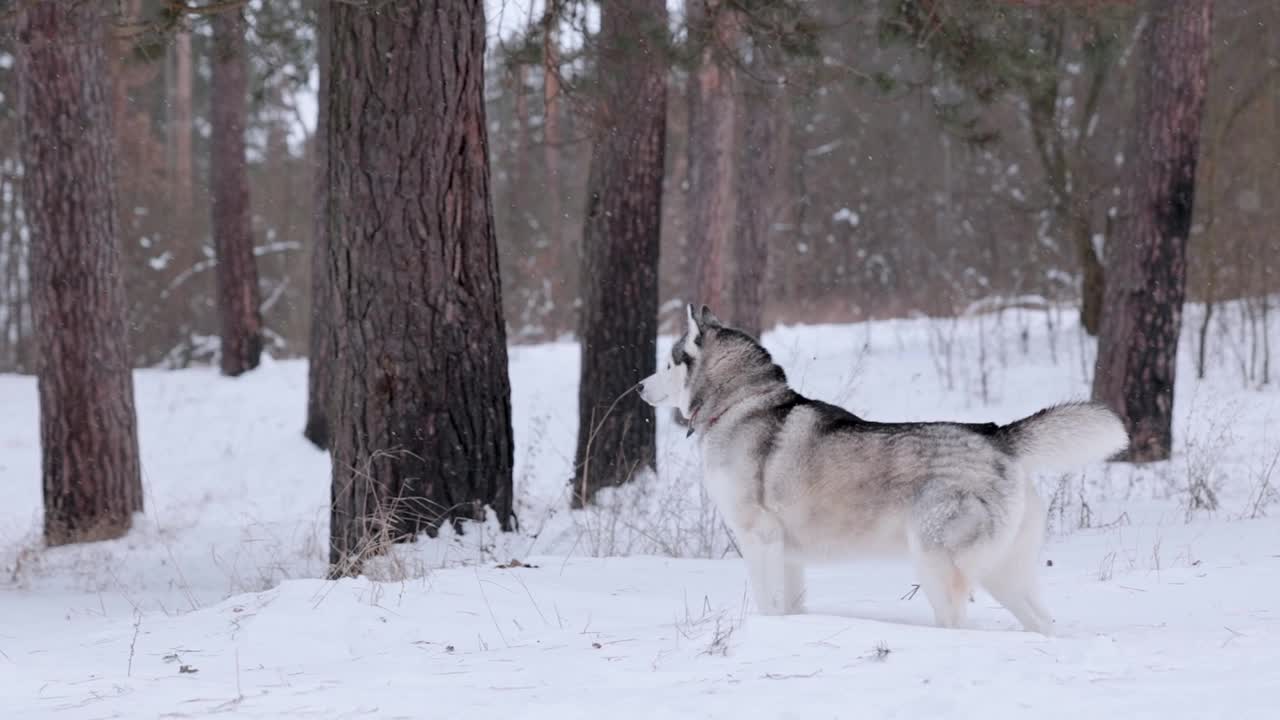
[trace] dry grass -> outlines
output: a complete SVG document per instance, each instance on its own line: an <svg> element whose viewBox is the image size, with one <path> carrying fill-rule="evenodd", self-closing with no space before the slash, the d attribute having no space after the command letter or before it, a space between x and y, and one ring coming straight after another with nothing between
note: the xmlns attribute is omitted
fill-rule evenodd
<svg viewBox="0 0 1280 720"><path fill-rule="evenodd" d="M696 468L681 467L660 476L647 471L625 486L604 489L597 493L594 503L571 515L581 545L587 554L597 557L634 555L657 555L679 558L721 558L734 551L735 547L714 504L705 491Z"/></svg>
<svg viewBox="0 0 1280 720"><path fill-rule="evenodd" d="M728 610L721 608L713 608L708 599L704 597L698 613L691 612L686 599L684 615L676 619L674 627L680 642L686 642L698 649L698 655L704 655L725 657L729 654L733 637L736 631L745 621L745 600L737 616L731 615Z"/></svg>

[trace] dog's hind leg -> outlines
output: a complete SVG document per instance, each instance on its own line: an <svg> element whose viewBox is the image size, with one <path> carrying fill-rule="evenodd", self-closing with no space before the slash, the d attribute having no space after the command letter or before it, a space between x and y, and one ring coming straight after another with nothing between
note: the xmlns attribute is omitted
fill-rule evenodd
<svg viewBox="0 0 1280 720"><path fill-rule="evenodd" d="M956 564L950 554L941 548L922 548L918 542L912 542L911 549L919 583L934 611L936 624L945 628L960 628L966 624L970 586L969 580Z"/></svg>
<svg viewBox="0 0 1280 720"><path fill-rule="evenodd" d="M1027 571L1032 570L1019 563L1010 562L1004 566L995 569L980 581L982 585L990 594L1016 617L1026 630L1047 635L1052 633L1052 618L1040 602L1033 573Z"/></svg>
<svg viewBox="0 0 1280 720"><path fill-rule="evenodd" d="M984 572L979 579L980 584L999 602L1015 616L1026 630L1048 635L1052 632L1052 617L1041 602L1037 579L1038 558L1043 536L1045 519L1043 504L1033 487L1028 483L1024 514L1017 533L1005 551L1004 557Z"/></svg>

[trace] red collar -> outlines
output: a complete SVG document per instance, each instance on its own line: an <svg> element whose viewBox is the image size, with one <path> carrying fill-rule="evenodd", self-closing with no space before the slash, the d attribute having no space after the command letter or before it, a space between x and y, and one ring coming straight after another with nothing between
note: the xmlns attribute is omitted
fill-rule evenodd
<svg viewBox="0 0 1280 720"><path fill-rule="evenodd" d="M696 418L701 406L692 410L689 420L689 428L686 437L689 437L693 435L695 431L694 423L696 422ZM706 429L710 429L722 416L723 412L711 418L706 425Z"/></svg>

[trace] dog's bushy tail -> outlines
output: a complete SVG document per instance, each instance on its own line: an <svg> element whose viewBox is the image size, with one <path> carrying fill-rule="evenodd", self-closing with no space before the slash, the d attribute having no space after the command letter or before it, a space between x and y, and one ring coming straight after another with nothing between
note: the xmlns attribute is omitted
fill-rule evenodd
<svg viewBox="0 0 1280 720"><path fill-rule="evenodd" d="M1104 461L1128 447L1129 439L1125 426L1118 416L1103 404L1094 402L1076 402L1052 406L1001 428L1001 434L1005 436L1010 452L1028 469L1051 471L1067 471L1088 463Z"/></svg>

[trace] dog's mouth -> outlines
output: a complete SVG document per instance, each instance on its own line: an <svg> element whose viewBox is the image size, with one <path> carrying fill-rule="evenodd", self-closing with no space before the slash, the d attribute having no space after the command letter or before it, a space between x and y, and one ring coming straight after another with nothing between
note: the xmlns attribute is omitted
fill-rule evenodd
<svg viewBox="0 0 1280 720"><path fill-rule="evenodd" d="M642 400L651 405L657 407L662 405L668 398L667 394L655 391L653 383L656 376L652 376L639 384L639 394Z"/></svg>
<svg viewBox="0 0 1280 720"><path fill-rule="evenodd" d="M666 369L653 374L640 382L638 388L639 395L645 402L655 407L674 405L679 397L684 383L684 366L669 365Z"/></svg>

